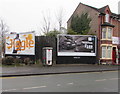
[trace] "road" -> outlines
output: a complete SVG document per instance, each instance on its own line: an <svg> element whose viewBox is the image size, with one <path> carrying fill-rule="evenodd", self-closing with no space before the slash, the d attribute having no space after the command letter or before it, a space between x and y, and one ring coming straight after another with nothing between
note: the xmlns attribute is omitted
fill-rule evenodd
<svg viewBox="0 0 120 94"><path fill-rule="evenodd" d="M118 71L109 71L105 72L100 72L82 73L65 74L47 75L42 75L32 76L14 77L8 77L0 78L1 79L2 79L2 87L3 92L118 92Z"/></svg>

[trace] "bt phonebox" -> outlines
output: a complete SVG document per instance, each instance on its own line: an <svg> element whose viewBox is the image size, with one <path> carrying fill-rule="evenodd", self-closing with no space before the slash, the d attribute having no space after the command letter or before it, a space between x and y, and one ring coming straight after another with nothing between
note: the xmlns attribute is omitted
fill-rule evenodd
<svg viewBox="0 0 120 94"><path fill-rule="evenodd" d="M45 65L52 66L53 62L52 57L52 52L53 48L51 47L44 47L43 50L43 54L42 58L43 56L42 60L43 58L42 62L43 60L43 65Z"/></svg>

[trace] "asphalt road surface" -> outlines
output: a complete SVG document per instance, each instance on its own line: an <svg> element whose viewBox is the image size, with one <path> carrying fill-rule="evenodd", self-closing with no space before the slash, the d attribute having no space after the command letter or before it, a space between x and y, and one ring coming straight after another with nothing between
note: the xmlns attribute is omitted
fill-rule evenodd
<svg viewBox="0 0 120 94"><path fill-rule="evenodd" d="M118 71L109 71L105 72L99 72L85 73L81 73L65 74L47 75L32 76L14 77L8 77L0 78L1 80L2 78L2 91L5 92L118 92Z"/></svg>

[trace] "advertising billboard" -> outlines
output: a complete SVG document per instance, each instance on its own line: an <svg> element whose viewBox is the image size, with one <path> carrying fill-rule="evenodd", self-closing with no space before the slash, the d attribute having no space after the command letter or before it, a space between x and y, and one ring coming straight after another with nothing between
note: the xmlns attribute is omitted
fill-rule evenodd
<svg viewBox="0 0 120 94"><path fill-rule="evenodd" d="M112 44L119 44L119 37L112 37Z"/></svg>
<svg viewBox="0 0 120 94"><path fill-rule="evenodd" d="M6 34L5 50L5 54L18 55L35 55L35 36L34 32L28 32L26 33L12 34Z"/></svg>
<svg viewBox="0 0 120 94"><path fill-rule="evenodd" d="M57 48L58 56L96 56L96 36L86 35L58 35L57 38L58 42L57 40Z"/></svg>

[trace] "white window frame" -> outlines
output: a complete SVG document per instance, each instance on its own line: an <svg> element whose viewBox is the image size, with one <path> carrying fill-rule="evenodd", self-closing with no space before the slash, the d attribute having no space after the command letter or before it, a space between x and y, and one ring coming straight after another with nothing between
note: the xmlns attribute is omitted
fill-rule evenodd
<svg viewBox="0 0 120 94"><path fill-rule="evenodd" d="M107 46L107 58L112 58L112 46ZM110 48L110 49L109 50L109 48Z"/></svg>
<svg viewBox="0 0 120 94"><path fill-rule="evenodd" d="M103 27L105 28L102 28L102 39L106 39L106 36L107 28Z"/></svg>
<svg viewBox="0 0 120 94"><path fill-rule="evenodd" d="M102 52L101 56L102 59L112 59L112 46L110 45L102 45L101 48ZM104 50L103 50L103 46L104 48ZM111 47L110 48L110 49L107 48ZM104 52L102 51L104 51L106 51Z"/></svg>
<svg viewBox="0 0 120 94"><path fill-rule="evenodd" d="M110 16L111 15L107 14L105 16L105 22L109 22L109 18Z"/></svg>
<svg viewBox="0 0 120 94"><path fill-rule="evenodd" d="M113 30L111 27L103 27L102 30L102 40L112 40ZM112 31L109 31L110 30ZM106 35L103 35L104 34ZM110 36L110 37L109 38L109 36Z"/></svg>
<svg viewBox="0 0 120 94"><path fill-rule="evenodd" d="M112 28L108 28L108 29L107 33L108 31L107 37L108 39L112 39ZM109 35L110 33L110 37Z"/></svg>
<svg viewBox="0 0 120 94"><path fill-rule="evenodd" d="M100 57L105 58L106 58L106 46L103 46L102 47L102 56ZM103 48L104 47L104 50ZM103 53L103 51L104 51L104 52Z"/></svg>

